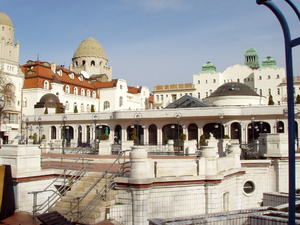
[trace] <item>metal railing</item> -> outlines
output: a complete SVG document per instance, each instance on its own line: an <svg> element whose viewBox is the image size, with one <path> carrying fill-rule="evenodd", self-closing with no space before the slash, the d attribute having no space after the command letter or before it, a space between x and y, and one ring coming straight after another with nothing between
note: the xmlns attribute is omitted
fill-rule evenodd
<svg viewBox="0 0 300 225"><path fill-rule="evenodd" d="M100 203L102 201L106 199L107 195L111 189L115 186L114 178L118 177L125 176L129 173L130 166L130 162L126 160L126 153L132 150L123 150L119 152L118 157L110 166L91 186L82 196L78 197L72 198L70 202L70 210L71 214L76 214L76 218L73 218L73 220L78 221L85 221L88 217L95 209ZM80 209L80 203L92 190L96 190L96 194L93 199L88 202L83 209ZM117 163L122 166L114 173L109 173L109 170ZM105 184L99 191L97 188L97 184L103 179L105 179ZM123 155L123 162L120 160Z"/></svg>
<svg viewBox="0 0 300 225"><path fill-rule="evenodd" d="M71 189L71 188L90 168L91 162L92 160L88 159L84 159L84 153L79 158L75 159L69 158L64 158L64 160L68 160L71 164L70 166L63 170L63 172L52 182L47 187L42 190L29 192L28 194L33 194L33 218L35 218L38 212L42 213L49 212L49 210L67 191ZM48 192L52 192L44 202L38 205L38 195L44 194ZM55 191L54 186L56 189Z"/></svg>

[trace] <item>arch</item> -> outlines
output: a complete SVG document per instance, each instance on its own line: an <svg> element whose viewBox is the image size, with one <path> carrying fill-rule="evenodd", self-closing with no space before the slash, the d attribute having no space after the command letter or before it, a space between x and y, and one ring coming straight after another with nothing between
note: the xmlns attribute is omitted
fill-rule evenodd
<svg viewBox="0 0 300 225"><path fill-rule="evenodd" d="M44 89L49 89L49 83L46 79L44 82Z"/></svg>
<svg viewBox="0 0 300 225"><path fill-rule="evenodd" d="M78 134L77 138L78 146L81 146L82 144L82 127L80 124L78 127Z"/></svg>
<svg viewBox="0 0 300 225"><path fill-rule="evenodd" d="M65 130L64 132L64 127L61 128L61 139L65 139L66 147L70 147L71 140L74 139L74 130L72 126L65 126Z"/></svg>
<svg viewBox="0 0 300 225"><path fill-rule="evenodd" d="M148 129L149 131L149 145L157 145L157 126L155 124L151 124Z"/></svg>
<svg viewBox="0 0 300 225"><path fill-rule="evenodd" d="M105 125L99 125L97 126L96 127L96 139L101 140L101 136L104 134L108 135L110 134L110 130L109 126Z"/></svg>
<svg viewBox="0 0 300 225"><path fill-rule="evenodd" d="M277 129L277 133L284 133L284 125L283 121L278 121L276 125Z"/></svg>
<svg viewBox="0 0 300 225"><path fill-rule="evenodd" d="M85 92L83 88L81 88L81 96L84 96L85 94Z"/></svg>
<svg viewBox="0 0 300 225"><path fill-rule="evenodd" d="M169 139L174 140L174 146L178 146L178 140L180 136L183 132L182 126L177 124L168 124L164 126L163 126L162 130L163 134L163 140L166 145Z"/></svg>
<svg viewBox="0 0 300 225"><path fill-rule="evenodd" d="M81 103L81 112L84 112L84 105L85 104Z"/></svg>
<svg viewBox="0 0 300 225"><path fill-rule="evenodd" d="M242 141L242 135L241 124L239 122L235 122L233 123L232 123L230 127L231 133L230 135L231 139L238 139L241 145Z"/></svg>
<svg viewBox="0 0 300 225"><path fill-rule="evenodd" d="M95 61L93 59L91 62L91 66L95 66Z"/></svg>
<svg viewBox="0 0 300 225"><path fill-rule="evenodd" d="M114 142L115 144L119 144L122 140L122 129L120 125L116 125L114 131Z"/></svg>
<svg viewBox="0 0 300 225"><path fill-rule="evenodd" d="M92 93L92 97L95 98L96 98L96 92L94 90Z"/></svg>
<svg viewBox="0 0 300 225"><path fill-rule="evenodd" d="M51 139L56 139L56 127L55 126L51 126Z"/></svg>
<svg viewBox="0 0 300 225"><path fill-rule="evenodd" d="M140 124L137 128L137 125L132 125L127 127L127 140L133 140L135 144L143 144L142 142L144 135L144 130L142 126Z"/></svg>
<svg viewBox="0 0 300 225"><path fill-rule="evenodd" d="M188 127L188 140L197 140L198 143L198 127L195 123L191 123Z"/></svg>
<svg viewBox="0 0 300 225"><path fill-rule="evenodd" d="M271 129L271 127L269 123L261 121L256 121L258 122L253 122L249 123L247 127L248 129L248 143L250 143L258 139L260 133L270 133Z"/></svg>
<svg viewBox="0 0 300 225"><path fill-rule="evenodd" d="M205 124L203 128L203 132L205 136L205 139L209 139L210 138L210 134L211 132L216 139L221 139L221 132L223 137L224 135L224 125L222 125L219 123L207 123L209 124Z"/></svg>
<svg viewBox="0 0 300 225"><path fill-rule="evenodd" d="M82 60L82 66L84 66L86 62L85 60Z"/></svg>
<svg viewBox="0 0 300 225"><path fill-rule="evenodd" d="M86 96L89 97L90 97L90 90L87 90L86 92Z"/></svg>
<svg viewBox="0 0 300 225"><path fill-rule="evenodd" d="M106 110L104 109L109 109L110 107L110 102L109 101L105 101L103 105L103 109Z"/></svg>

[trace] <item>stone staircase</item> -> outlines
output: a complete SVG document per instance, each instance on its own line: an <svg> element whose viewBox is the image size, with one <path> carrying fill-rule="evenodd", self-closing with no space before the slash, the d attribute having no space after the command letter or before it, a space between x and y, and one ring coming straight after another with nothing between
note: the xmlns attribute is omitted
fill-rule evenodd
<svg viewBox="0 0 300 225"><path fill-rule="evenodd" d="M72 214L70 211L70 201L74 198L83 196L88 189L93 185L102 174L100 173L88 173L83 177L73 186L71 190L67 192L65 196L64 196L57 202L55 206L50 209L50 211L57 211L63 215L71 220L73 219L76 220L77 214ZM106 206L110 206L115 204L115 197L117 194L117 190L110 190L107 195L105 200L101 201L100 203L84 222L84 223L89 224L94 224L99 222L105 220L106 216ZM90 192L79 204L79 209L82 210L95 196L105 185L105 178L102 178L94 188ZM78 208L76 199L72 204L73 208L74 213ZM112 176L109 173L108 176Z"/></svg>

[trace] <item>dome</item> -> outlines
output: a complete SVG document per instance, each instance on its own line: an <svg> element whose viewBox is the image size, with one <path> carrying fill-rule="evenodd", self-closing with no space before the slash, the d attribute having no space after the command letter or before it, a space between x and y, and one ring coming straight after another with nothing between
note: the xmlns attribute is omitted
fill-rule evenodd
<svg viewBox="0 0 300 225"><path fill-rule="evenodd" d="M227 83L222 85L215 90L208 98L212 97L223 96L234 96L232 95L238 96L236 95L243 96L260 96L248 86L242 83L234 82L230 82L232 83Z"/></svg>
<svg viewBox="0 0 300 225"><path fill-rule="evenodd" d="M42 96L39 102L42 103L60 103L59 99L56 95L49 93L50 94L46 94Z"/></svg>
<svg viewBox="0 0 300 225"><path fill-rule="evenodd" d="M276 60L272 57L269 56L267 57L264 59L263 58L262 64L262 68L270 67L274 68L278 68L278 66L276 64Z"/></svg>
<svg viewBox="0 0 300 225"><path fill-rule="evenodd" d="M258 56L258 55L257 51L253 48L251 48L247 50L246 49L245 56Z"/></svg>
<svg viewBox="0 0 300 225"><path fill-rule="evenodd" d="M216 73L216 67L213 63L209 62L208 62L202 65L202 71L199 73Z"/></svg>
<svg viewBox="0 0 300 225"><path fill-rule="evenodd" d="M90 37L81 42L74 54L73 57L74 58L82 56L91 56L102 57L107 58L104 50L99 42L93 38Z"/></svg>
<svg viewBox="0 0 300 225"><path fill-rule="evenodd" d="M0 24L2 25L6 25L12 27L14 27L13 24L12 20L10 19L8 15L2 12L0 12Z"/></svg>

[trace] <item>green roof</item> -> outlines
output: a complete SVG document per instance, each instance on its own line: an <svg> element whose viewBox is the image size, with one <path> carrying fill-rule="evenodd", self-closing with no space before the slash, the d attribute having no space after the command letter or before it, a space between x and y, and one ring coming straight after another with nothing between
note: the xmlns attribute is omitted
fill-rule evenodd
<svg viewBox="0 0 300 225"><path fill-rule="evenodd" d="M279 68L276 64L276 60L272 57L269 56L265 58L262 62L261 70L263 68L277 68L275 69Z"/></svg>
<svg viewBox="0 0 300 225"><path fill-rule="evenodd" d="M204 64L203 63L202 70L200 73L197 74L206 73L216 73L216 67L213 63L209 62L208 62Z"/></svg>

